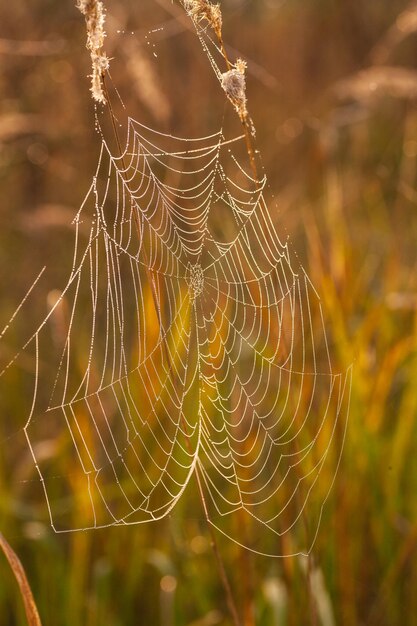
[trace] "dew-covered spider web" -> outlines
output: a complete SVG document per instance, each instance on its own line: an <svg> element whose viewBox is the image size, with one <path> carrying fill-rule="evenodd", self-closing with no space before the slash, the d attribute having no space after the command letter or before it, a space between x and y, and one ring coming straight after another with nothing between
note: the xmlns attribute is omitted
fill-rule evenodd
<svg viewBox="0 0 417 626"><path fill-rule="evenodd" d="M176 504L200 485L205 516L220 532L255 552L280 556L312 549L323 509L338 466L346 427L351 373L334 371L319 296L285 239L280 238L268 207L266 176L255 177L248 164L245 136L227 136L224 130L201 138L181 138L159 132L129 118L123 153L113 151L103 136L96 173L74 222L75 232L72 267L67 282L51 304L49 313L23 348L34 352L36 367L33 402L25 432L46 498L51 524L56 531L145 523L174 513ZM52 455L45 447L45 440L56 442Z"/></svg>
<svg viewBox="0 0 417 626"><path fill-rule="evenodd" d="M305 271L291 260L288 244L281 241L272 222L264 194L267 179L256 181L235 157L244 142L244 137L225 138L223 132L193 140L163 135L130 119L124 154L115 156L103 138L98 166L86 198L76 216L73 264L67 283L27 346L35 347L37 368L33 406L25 431L46 496L51 522L55 530L75 530L73 519L81 529L152 521L169 515L196 473L201 483L208 520L223 533L255 551L285 555L285 536L312 521L310 541L314 540L321 511L333 479L325 462L335 469L344 437L350 373L334 373L327 345L320 300ZM44 452L45 435L58 441L57 461ZM41 374L45 360L52 375Z"/></svg>

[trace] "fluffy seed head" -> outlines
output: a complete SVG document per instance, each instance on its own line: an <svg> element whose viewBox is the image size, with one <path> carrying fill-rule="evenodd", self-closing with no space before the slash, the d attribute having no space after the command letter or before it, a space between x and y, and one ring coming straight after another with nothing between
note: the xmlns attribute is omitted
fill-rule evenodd
<svg viewBox="0 0 417 626"><path fill-rule="evenodd" d="M247 117L246 81L245 78L246 62L242 59L238 59L234 68L222 74L221 79L221 84L228 98L232 103L242 120Z"/></svg>

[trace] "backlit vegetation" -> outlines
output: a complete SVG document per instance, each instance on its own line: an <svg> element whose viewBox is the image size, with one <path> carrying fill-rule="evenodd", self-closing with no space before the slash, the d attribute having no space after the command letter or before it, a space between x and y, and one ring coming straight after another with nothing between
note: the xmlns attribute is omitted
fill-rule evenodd
<svg viewBox="0 0 417 626"><path fill-rule="evenodd" d="M416 16L415 3L381 1L224 2L222 32L229 58L247 58L246 93L270 187L269 198L278 230L290 238L322 299L337 369L343 372L354 362L350 417L341 465L324 513L311 564L299 557L274 560L252 555L231 542L219 540L222 557L245 625L305 624L317 614L318 624L384 625L417 623L416 499L417 483L417 406L416 245L417 73L414 68ZM0 530L21 557L45 625L189 625L231 624L197 494L179 503L170 518L147 526L108 529L55 536L48 525L43 494L22 432L28 413L34 363L28 358L2 378L0 401ZM73 238L71 222L95 171L99 139L94 130L94 113L88 90L91 70L85 47L85 24L72 3L19 2L0 7L1 36L0 171L2 190L0 249L1 319L4 326L44 263L48 265L49 284L62 287ZM181 8L169 0L148 0L138 3L108 1L106 52L112 58L111 77L123 96L128 113L145 124L181 136L198 136L215 128L226 101ZM38 285L30 313L17 318L1 347L2 364L10 359L57 294ZM4 558L0 565L0 624L23 623L23 604ZM41 454L45 461L59 453L63 471L67 471L66 443L45 434ZM98 108L101 123L111 132L107 110ZM75 527L84 503L72 512ZM249 127L245 102L242 120ZM56 331L59 342L60 318L56 317Z"/></svg>

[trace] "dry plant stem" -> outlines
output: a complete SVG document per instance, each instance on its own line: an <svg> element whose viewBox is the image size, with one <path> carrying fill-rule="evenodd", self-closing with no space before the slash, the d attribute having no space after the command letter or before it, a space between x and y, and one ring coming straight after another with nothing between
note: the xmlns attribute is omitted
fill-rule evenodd
<svg viewBox="0 0 417 626"><path fill-rule="evenodd" d="M38 611L34 600L32 592L23 567L18 557L1 533L0 534L0 547L3 552L4 553L18 583L20 591L23 600L28 626L42 626Z"/></svg>
<svg viewBox="0 0 417 626"><path fill-rule="evenodd" d="M246 144L251 167L256 183L259 183L259 179L257 167L256 163L255 152L253 145L252 136L250 125L249 116L247 115L240 118L244 129Z"/></svg>
<svg viewBox="0 0 417 626"><path fill-rule="evenodd" d="M227 603L234 625L235 626L241 626L231 588L216 539L213 528L210 522L201 481L197 466L195 472L199 495L203 509L206 522L209 530L211 541L211 545L215 558L221 580L226 596ZM163 347L168 366L168 370L172 374L174 378L173 382L175 387L177 383L166 340L163 336L163 326L160 311L158 306L153 277L150 269L145 248L143 247L142 251L144 258L146 270L152 293L153 303L160 327ZM109 109L113 130L118 150L121 156L123 167L126 170L123 158L123 154L112 107L104 75L102 77L103 89ZM190 450L190 443L188 429L183 415L181 415L181 422L184 430L186 443L188 450ZM141 237L141 231L140 224L137 213L135 211L134 218L139 238Z"/></svg>
<svg viewBox="0 0 417 626"><path fill-rule="evenodd" d="M255 153L252 137L252 131L253 127L246 106L244 110L237 110L241 122L243 126L248 154L253 175L256 182L258 183L259 179L256 162ZM212 21L210 24L217 39L220 51L225 61L227 71L233 70L234 66L229 58L223 38L222 32L221 23L214 24ZM198 28L196 19L192 18L195 27Z"/></svg>
<svg viewBox="0 0 417 626"><path fill-rule="evenodd" d="M252 125L250 117L245 107L244 111L238 113L241 122L243 126L247 150L250 163L255 182L258 184L260 179L258 171L253 140ZM312 577L314 570L313 556L309 553L307 559L307 581L310 612L310 622L311 626L317 626L318 621L317 610L312 588ZM227 70L232 69L232 64L227 53L222 34L221 28L213 28L217 38L221 52L226 64ZM303 511L304 522L307 533L308 523Z"/></svg>
<svg viewBox="0 0 417 626"><path fill-rule="evenodd" d="M259 183L259 177L257 168L251 128L252 127L248 111L244 113L239 113L239 117L243 126L248 154L252 171L256 182ZM227 53L221 30L215 28L215 33L219 44L222 55L225 61L228 72L232 68L232 64Z"/></svg>
<svg viewBox="0 0 417 626"><path fill-rule="evenodd" d="M247 150L251 167L255 182L258 184L260 179L258 171L255 153L255 149L253 143L252 125L250 117L245 106L245 111L238 113L244 130ZM309 600L310 616L310 622L311 626L317 626L318 622L317 609L312 588L312 577L314 570L313 556L309 553L307 557L307 583ZM225 47L221 31L218 29L214 29L219 43L220 48L228 70L230 70L232 66ZM302 512L307 535L308 523L304 511Z"/></svg>
<svg viewBox="0 0 417 626"><path fill-rule="evenodd" d="M232 69L232 65L228 57L221 30L216 29L215 31L220 47L221 52L225 60L227 69L228 71Z"/></svg>

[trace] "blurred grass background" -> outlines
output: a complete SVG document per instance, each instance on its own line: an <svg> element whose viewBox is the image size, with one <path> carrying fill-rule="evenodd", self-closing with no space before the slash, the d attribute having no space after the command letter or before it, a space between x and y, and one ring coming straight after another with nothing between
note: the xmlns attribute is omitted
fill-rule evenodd
<svg viewBox="0 0 417 626"><path fill-rule="evenodd" d="M257 141L277 206L275 218L284 226L321 296L335 347L335 361L342 371L355 362L350 417L342 464L325 510L314 554L316 566L312 587L322 625L417 625L417 389L416 260L417 68L417 5L403 0L223 0L225 40L249 60L248 93L250 111L257 129ZM71 2L18 0L0 5L0 179L1 183L0 278L0 327L5 324L43 264L49 262L51 279L59 287L72 242L70 223L92 179L99 147L87 77L89 66L83 19ZM180 513L153 525L56 535L47 526L43 496L32 481L33 467L20 432L25 423L25 375L18 368L7 376L7 390L0 399L0 529L23 560L45 626L213 625L230 623L207 532L199 518ZM108 2L107 51L116 58L111 68L130 115L145 123L179 135L200 135L219 119L210 95L218 86L175 4L167 0ZM272 560L251 555L223 540L221 551L247 625L309 624L310 613L304 561L298 559ZM0 558L0 626L25 624L21 600L4 558ZM30 317L17 322L2 347L5 359L30 331ZM44 311L45 293L32 305ZM153 57L169 45L173 54ZM150 34L158 23L165 29Z"/></svg>

